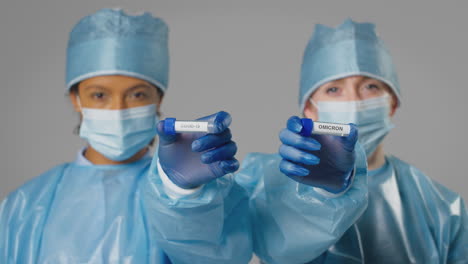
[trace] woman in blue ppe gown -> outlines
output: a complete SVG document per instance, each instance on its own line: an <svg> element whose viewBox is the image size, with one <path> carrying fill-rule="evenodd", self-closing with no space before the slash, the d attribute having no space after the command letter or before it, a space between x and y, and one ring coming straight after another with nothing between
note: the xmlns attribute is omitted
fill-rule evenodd
<svg viewBox="0 0 468 264"><path fill-rule="evenodd" d="M146 13L139 16L128 16L120 10L103 9L81 20L71 32L67 55L67 85L72 103L81 116L80 135L89 145L80 150L75 161L60 165L31 180L9 195L0 205L0 263L237 263L247 263L251 256L250 225L246 213L248 203L242 188L237 185L229 174L240 166L234 157L237 147L231 139L229 114L222 112L203 118L214 123L216 129L212 134L166 135L163 131L163 121L158 122L158 112L162 97L167 88L169 58L167 40L168 29L163 21ZM154 138L159 133L158 153L151 157L148 148Z"/></svg>
<svg viewBox="0 0 468 264"><path fill-rule="evenodd" d="M393 126L391 119L400 104L400 90L395 70L389 54L382 41L376 36L374 24L346 21L335 29L318 24L304 53L299 100L300 108L305 117L323 122L354 123L358 129L358 142L364 149L368 164L367 184L363 184L360 195L352 192L360 182L357 174L348 190L333 197L323 195L323 189L330 193L334 191L326 186L331 184L313 175L320 174L309 161L320 157L317 167L325 160L328 150L324 136L300 135L303 124L298 117L292 117L279 136L283 144L280 149L280 155L252 154L244 161L238 180L249 192L253 225L254 250L265 263L468 263L468 218L465 203L460 196L430 178L413 166L393 156L383 154L382 141ZM335 148L335 152L343 152L342 148ZM368 205L364 200L363 195L368 196ZM355 168L360 166L358 156ZM337 178L330 174L329 181Z"/></svg>

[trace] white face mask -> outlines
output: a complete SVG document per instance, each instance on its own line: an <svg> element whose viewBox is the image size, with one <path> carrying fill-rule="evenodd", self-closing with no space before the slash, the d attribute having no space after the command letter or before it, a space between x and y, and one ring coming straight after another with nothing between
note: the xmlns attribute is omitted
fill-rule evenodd
<svg viewBox="0 0 468 264"><path fill-rule="evenodd" d="M390 117L390 111L391 109L388 94L380 97L357 101L324 101L314 102L311 98L310 101L318 110L318 121L338 123L353 123L357 125L358 129L358 141L364 148L368 157L375 151L377 147L388 133L394 126L391 122Z"/></svg>
<svg viewBox="0 0 468 264"><path fill-rule="evenodd" d="M87 140L90 145L97 151L109 159L116 161L122 161L130 158L149 144L153 140L157 133L157 128L158 118L156 114L156 104L149 105L119 110L94 109L90 108L81 108L83 117L80 128L80 137Z"/></svg>

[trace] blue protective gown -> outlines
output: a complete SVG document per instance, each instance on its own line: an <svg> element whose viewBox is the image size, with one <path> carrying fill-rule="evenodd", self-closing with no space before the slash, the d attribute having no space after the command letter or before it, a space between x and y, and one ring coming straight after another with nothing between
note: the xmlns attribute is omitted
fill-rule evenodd
<svg viewBox="0 0 468 264"><path fill-rule="evenodd" d="M252 153L247 155L242 164L242 168L236 175L236 181L246 189L250 197L250 211L255 252L264 263L305 263L318 257L332 245L346 232L365 210L367 205L367 166L364 152L360 145L356 145L357 157L354 173L352 186L347 192L338 197L332 197L320 189L299 183L289 178L280 172L279 165L281 158L278 154L272 154Z"/></svg>
<svg viewBox="0 0 468 264"><path fill-rule="evenodd" d="M468 216L463 199L457 194L426 176L420 170L390 155L386 160L386 164L380 169L369 171L368 181L369 187L369 202L366 210L353 227L349 229L341 239L319 258L311 263L422 263L426 264L439 263L468 263Z"/></svg>
<svg viewBox="0 0 468 264"><path fill-rule="evenodd" d="M172 199L166 195L152 158L149 155L136 162L123 165L100 165L84 164L78 161L61 165L28 182L8 196L0 205L0 264L57 263L237 263L247 263L251 256L249 221L245 214L248 204L244 191L235 183L230 174L204 186L198 196L184 199Z"/></svg>
<svg viewBox="0 0 468 264"><path fill-rule="evenodd" d="M363 199L355 199L349 194L329 200L310 191L306 196L300 189L309 188L293 183L277 169L280 159L278 155L252 154L246 158L242 173L259 176L257 180L247 187L252 190L250 214L262 216L254 220L254 250L267 263L425 263L468 263L468 217L464 201L460 196L426 176L416 168L392 156L386 157L386 163L382 168L368 172L368 207L364 207ZM357 208L358 203L365 210L362 216ZM328 224L327 217L334 217L334 221ZM344 219L335 216L350 215ZM333 201L341 206L331 206Z"/></svg>

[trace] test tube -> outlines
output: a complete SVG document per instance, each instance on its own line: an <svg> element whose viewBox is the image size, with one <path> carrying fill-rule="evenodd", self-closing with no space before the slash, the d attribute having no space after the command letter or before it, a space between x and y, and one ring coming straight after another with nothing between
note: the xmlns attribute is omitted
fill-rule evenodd
<svg viewBox="0 0 468 264"><path fill-rule="evenodd" d="M303 128L300 133L305 136L309 136L310 134L325 135L330 135L346 137L350 134L351 128L349 124L332 123L326 122L313 121L307 118L301 119L303 126Z"/></svg>
<svg viewBox="0 0 468 264"><path fill-rule="evenodd" d="M174 118L166 118L164 121L164 132L169 135L174 135L177 133L214 133L214 127L213 122L193 120L195 121L183 120L177 120Z"/></svg>

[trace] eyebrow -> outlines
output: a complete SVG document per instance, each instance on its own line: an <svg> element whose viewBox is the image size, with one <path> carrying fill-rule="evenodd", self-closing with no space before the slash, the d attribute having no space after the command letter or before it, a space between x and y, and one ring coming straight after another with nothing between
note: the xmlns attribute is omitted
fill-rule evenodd
<svg viewBox="0 0 468 264"><path fill-rule="evenodd" d="M125 90L130 91L140 88L147 88L151 89L152 87L151 85L143 83L142 83L135 85Z"/></svg>
<svg viewBox="0 0 468 264"><path fill-rule="evenodd" d="M94 88L100 89L107 90L107 88L103 86L99 85L97 85L91 84L93 85L86 86L85 85L84 90L88 90Z"/></svg>
<svg viewBox="0 0 468 264"><path fill-rule="evenodd" d="M129 88L126 89L124 89L129 91L134 90L140 88L152 88L149 84L141 83L139 84L137 84ZM105 86L93 84L85 87L84 86L84 90L88 90L94 88L105 90L109 90Z"/></svg>
<svg viewBox="0 0 468 264"><path fill-rule="evenodd" d="M334 87L334 85L338 84L343 82L346 77L342 78L330 81L320 86L319 89L325 89L329 88ZM371 80L375 80L381 82L381 81L374 78L373 78L366 76L362 76L363 78L360 82L359 80L359 84L366 81Z"/></svg>

